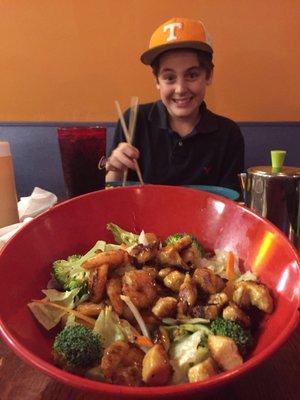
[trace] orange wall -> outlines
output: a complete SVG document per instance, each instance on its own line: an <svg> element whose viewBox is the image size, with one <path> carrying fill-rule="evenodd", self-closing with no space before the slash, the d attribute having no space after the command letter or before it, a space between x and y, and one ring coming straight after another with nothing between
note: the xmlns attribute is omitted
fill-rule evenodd
<svg viewBox="0 0 300 400"><path fill-rule="evenodd" d="M132 95L138 95L142 103L158 98L150 69L139 62L139 55L147 47L150 36L154 29L165 20L174 16L182 16L202 19L213 37L216 67L213 85L208 89L207 102L213 110L239 121L278 121L299 120L300 112L300 45L300 0L150 0L0 0L0 121L112 121L117 118L114 106L114 99L120 100L122 107L128 107Z"/></svg>

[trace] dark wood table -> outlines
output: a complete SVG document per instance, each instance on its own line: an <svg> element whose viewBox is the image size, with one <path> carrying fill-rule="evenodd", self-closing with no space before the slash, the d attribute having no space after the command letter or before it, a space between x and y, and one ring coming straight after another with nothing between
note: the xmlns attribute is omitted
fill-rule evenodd
<svg viewBox="0 0 300 400"><path fill-rule="evenodd" d="M223 388L215 395L208 399L225 400L300 400L300 324L297 328L287 342L268 360L245 376L242 376L238 381ZM43 374L37 370L21 361L3 342L0 342L0 400L101 400L110 400L110 397L89 393L85 393L71 387L66 386ZM203 398L199 395L198 399Z"/></svg>

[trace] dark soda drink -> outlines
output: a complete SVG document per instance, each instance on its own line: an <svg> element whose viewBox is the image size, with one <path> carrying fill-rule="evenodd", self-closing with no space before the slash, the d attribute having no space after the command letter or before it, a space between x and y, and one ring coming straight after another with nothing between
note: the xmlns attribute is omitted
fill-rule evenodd
<svg viewBox="0 0 300 400"><path fill-rule="evenodd" d="M101 160L105 159L106 149L106 129L102 127L66 127L57 129L64 179L67 187L68 197L74 197L83 194L102 189L105 187L105 168L101 168Z"/></svg>

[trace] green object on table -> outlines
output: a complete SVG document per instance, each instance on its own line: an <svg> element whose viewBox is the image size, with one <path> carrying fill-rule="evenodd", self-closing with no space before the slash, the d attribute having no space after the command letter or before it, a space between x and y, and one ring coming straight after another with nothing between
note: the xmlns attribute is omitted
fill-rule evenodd
<svg viewBox="0 0 300 400"><path fill-rule="evenodd" d="M282 150L272 150L271 152L271 156L272 168L273 172L280 172L282 168L286 154L286 151Z"/></svg>
<svg viewBox="0 0 300 400"><path fill-rule="evenodd" d="M239 197L239 193L235 190L223 187L207 185L183 185L184 187L191 188L196 190L200 190L208 192L219 195L232 200L237 200ZM122 181L112 181L106 183L106 188L109 188L122 186ZM133 186L140 185L140 183L135 181L126 181L126 186Z"/></svg>

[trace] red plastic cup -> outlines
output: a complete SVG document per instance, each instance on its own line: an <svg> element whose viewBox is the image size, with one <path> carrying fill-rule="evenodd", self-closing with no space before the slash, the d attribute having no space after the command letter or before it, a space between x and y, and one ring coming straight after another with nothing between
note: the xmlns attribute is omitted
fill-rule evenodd
<svg viewBox="0 0 300 400"><path fill-rule="evenodd" d="M105 159L106 151L106 128L95 126L97 127L66 127L57 129L64 179L66 184L68 197L73 197L105 188L105 169L101 167L101 161Z"/></svg>

